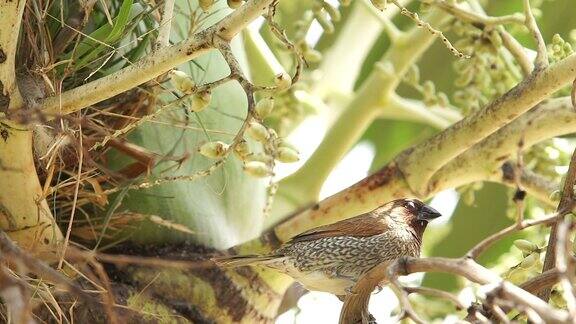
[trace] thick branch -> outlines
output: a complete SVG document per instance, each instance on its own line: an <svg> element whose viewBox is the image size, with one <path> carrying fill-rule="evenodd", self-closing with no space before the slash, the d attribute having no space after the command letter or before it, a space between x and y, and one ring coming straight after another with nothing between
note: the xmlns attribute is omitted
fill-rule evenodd
<svg viewBox="0 0 576 324"><path fill-rule="evenodd" d="M403 172L411 188L420 195L426 195L429 181L439 169L477 143L481 141L542 101L558 90L570 83L576 76L576 53L552 66L530 76L504 95L483 109L471 115L439 134L400 155L396 160Z"/></svg>
<svg viewBox="0 0 576 324"><path fill-rule="evenodd" d="M514 179L503 173L501 165L516 154L519 141L523 140L523 147L527 148L543 140L576 131L576 115L572 110L569 98L557 98L545 102L492 135L442 168L433 178L427 194L418 197L425 198L440 191L478 181L491 181L509 183ZM402 174L395 163L391 163L365 179L309 208L299 212L275 228L276 236L282 241L309 228L333 222L371 210L392 199L411 196L415 196L405 182ZM546 202L550 202L549 196L554 188L548 183L528 172L523 172L521 179L524 188ZM422 159L429 158L425 154ZM429 154L435 154L430 149Z"/></svg>
<svg viewBox="0 0 576 324"><path fill-rule="evenodd" d="M576 116L570 106L570 101L568 97L562 97L549 100L539 105L496 132L447 164L436 173L430 182L428 189L429 194L448 188L458 187L465 184L477 181L488 180L499 182L508 182L514 179L503 172L501 167L508 159L514 159L520 142L525 149L543 140L554 137L571 133L576 131ZM532 189L533 183L528 185L528 190ZM550 191L543 195L549 195Z"/></svg>

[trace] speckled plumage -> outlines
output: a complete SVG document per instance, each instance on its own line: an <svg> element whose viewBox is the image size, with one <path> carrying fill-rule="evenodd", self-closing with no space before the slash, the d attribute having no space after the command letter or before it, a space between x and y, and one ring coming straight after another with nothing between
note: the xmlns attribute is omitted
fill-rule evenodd
<svg viewBox="0 0 576 324"><path fill-rule="evenodd" d="M423 210L428 211L433 218L438 217L439 213L418 201L404 199L391 202L369 213L332 224L310 230L296 236L268 255L262 256L238 256L214 261L224 266L238 266L256 264L261 264L278 270L289 275L309 289L328 292L338 295L345 295L363 274L382 262L391 261L403 256L419 257L420 253L421 241L428 219L423 220L417 215ZM417 208L407 207L417 204Z"/></svg>
<svg viewBox="0 0 576 324"><path fill-rule="evenodd" d="M310 273L319 272L318 275L323 275L330 279L345 279L345 287L338 284L329 292L339 295L345 294L347 289L362 275L375 266L385 261L392 261L402 256L418 257L420 253L420 242L414 238L413 234L405 230L399 231L388 231L384 234L367 237L358 237L346 236L330 237L309 241L290 243L275 251L275 255L284 256L264 264L268 266L279 270L293 277L312 290L318 290L317 285L309 283L306 277Z"/></svg>

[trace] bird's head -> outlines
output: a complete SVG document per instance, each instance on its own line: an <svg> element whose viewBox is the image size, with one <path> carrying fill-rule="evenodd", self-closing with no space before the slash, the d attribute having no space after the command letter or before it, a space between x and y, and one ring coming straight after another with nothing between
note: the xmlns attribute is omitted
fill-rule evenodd
<svg viewBox="0 0 576 324"><path fill-rule="evenodd" d="M441 214L436 210L417 199L410 199L404 198L391 201L376 210L375 212L402 226L407 225L414 229L419 236L421 236L429 221L441 216Z"/></svg>

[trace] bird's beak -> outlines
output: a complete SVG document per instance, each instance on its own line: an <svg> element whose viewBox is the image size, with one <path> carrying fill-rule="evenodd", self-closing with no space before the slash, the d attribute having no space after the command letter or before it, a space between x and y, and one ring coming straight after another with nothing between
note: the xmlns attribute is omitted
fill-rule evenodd
<svg viewBox="0 0 576 324"><path fill-rule="evenodd" d="M429 221L441 216L441 215L438 211L431 207L426 205L424 205L420 210L418 213L418 220Z"/></svg>

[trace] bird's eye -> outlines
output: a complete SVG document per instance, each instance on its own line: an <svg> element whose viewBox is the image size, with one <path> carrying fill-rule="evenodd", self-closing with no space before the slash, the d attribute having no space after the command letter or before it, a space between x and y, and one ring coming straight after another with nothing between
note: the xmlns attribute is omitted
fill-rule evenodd
<svg viewBox="0 0 576 324"><path fill-rule="evenodd" d="M406 202L404 206L411 211L415 211L417 208L415 203L411 201L407 201L409 202Z"/></svg>

